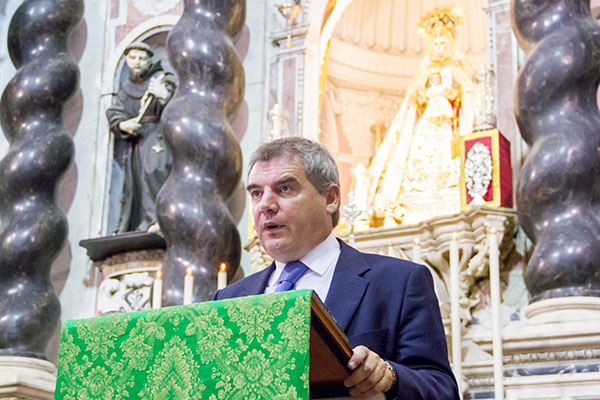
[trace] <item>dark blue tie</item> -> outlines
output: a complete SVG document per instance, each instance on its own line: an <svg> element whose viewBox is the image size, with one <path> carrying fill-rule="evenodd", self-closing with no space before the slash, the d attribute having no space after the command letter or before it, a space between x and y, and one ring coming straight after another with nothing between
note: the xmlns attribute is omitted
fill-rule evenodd
<svg viewBox="0 0 600 400"><path fill-rule="evenodd" d="M279 292L288 291L294 289L296 283L302 275L306 272L308 268L305 264L300 261L293 261L285 265L277 283L276 287L275 292Z"/></svg>

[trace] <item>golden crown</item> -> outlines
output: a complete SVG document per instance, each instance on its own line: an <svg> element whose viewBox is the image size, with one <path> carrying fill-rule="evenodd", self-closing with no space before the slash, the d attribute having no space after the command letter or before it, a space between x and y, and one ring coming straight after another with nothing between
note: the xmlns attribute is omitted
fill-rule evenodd
<svg viewBox="0 0 600 400"><path fill-rule="evenodd" d="M448 6L436 8L422 17L419 25L418 34L425 36L436 36L440 34L450 34L454 38L456 30L463 24L465 13L460 7L446 7Z"/></svg>

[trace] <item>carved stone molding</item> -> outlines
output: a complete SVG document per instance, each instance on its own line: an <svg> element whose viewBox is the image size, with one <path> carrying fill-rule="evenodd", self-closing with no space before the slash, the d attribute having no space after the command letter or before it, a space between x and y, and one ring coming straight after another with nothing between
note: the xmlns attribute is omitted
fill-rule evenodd
<svg viewBox="0 0 600 400"><path fill-rule="evenodd" d="M551 350L539 352L519 353L504 356L504 364L522 364L541 363L552 362L594 360L600 363L600 348L595 348L591 349L580 349L556 351Z"/></svg>
<svg viewBox="0 0 600 400"><path fill-rule="evenodd" d="M164 258L165 250L159 249L154 249L150 250L133 251L122 253L109 257L101 262L96 262L95 265L100 268L106 278L111 278L115 276L135 272L152 271L156 271L160 269Z"/></svg>
<svg viewBox="0 0 600 400"><path fill-rule="evenodd" d="M154 279L155 272L161 269L165 250L159 249L126 252L109 257L103 261L98 261L94 264L99 267L105 278L100 285L97 297L97 314L105 314L117 312L129 312L143 310L151 308L151 289Z"/></svg>
<svg viewBox="0 0 600 400"><path fill-rule="evenodd" d="M600 392L600 372L589 372L587 373L576 373L540 375L535 376L515 377L509 377L504 379L505 395L505 400L572 400L597 399Z"/></svg>
<svg viewBox="0 0 600 400"><path fill-rule="evenodd" d="M514 249L514 237L516 233L516 214L514 210L486 207L477 207L468 211L453 215L435 218L414 225L372 229L368 231L355 233L353 238L355 247L362 251L401 257L407 254L412 258L413 240L418 237L420 241L422 261L432 268L442 309L442 315L448 314L445 308L449 309L449 246L452 234L456 232L460 252L459 262L461 271L459 281L460 287L461 321L465 327L472 321L472 312L481 300L478 283L483 280L487 280L489 275L489 263L486 238L488 228L494 226L499 236L501 260L505 260ZM349 234L339 236L344 240L349 241Z"/></svg>
<svg viewBox="0 0 600 400"><path fill-rule="evenodd" d="M469 389L489 388L493 388L494 384L494 378L490 376L490 377L479 378L467 379L467 381Z"/></svg>
<svg viewBox="0 0 600 400"><path fill-rule="evenodd" d="M0 356L0 398L6 398L16 400L26 399L47 400L54 400L54 396L56 381L56 368L51 362L43 360L26 357L22 357Z"/></svg>

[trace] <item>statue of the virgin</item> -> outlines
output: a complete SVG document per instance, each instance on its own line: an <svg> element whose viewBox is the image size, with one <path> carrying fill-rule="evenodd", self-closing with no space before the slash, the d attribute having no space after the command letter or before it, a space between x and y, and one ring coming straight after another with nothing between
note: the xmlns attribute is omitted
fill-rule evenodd
<svg viewBox="0 0 600 400"><path fill-rule="evenodd" d="M455 34L464 17L463 11L457 8L441 7L422 17L419 32L427 41L427 54L424 58L406 93L401 106L368 168L366 182L362 188L357 187L356 191L366 191L367 205L374 211L373 226L415 223L435 216L460 212L459 181L459 166L460 162L458 148L459 137L472 131L473 115L471 103L472 81L472 70L460 52L455 47Z"/></svg>

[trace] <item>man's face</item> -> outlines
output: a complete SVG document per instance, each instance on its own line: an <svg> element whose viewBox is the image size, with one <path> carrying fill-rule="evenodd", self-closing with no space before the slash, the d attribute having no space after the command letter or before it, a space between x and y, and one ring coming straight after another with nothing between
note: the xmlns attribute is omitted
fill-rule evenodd
<svg viewBox="0 0 600 400"><path fill-rule="evenodd" d="M138 49L131 49L127 54L126 58L126 62L129 68L133 73L134 75L138 76L146 72L150 65L150 56L146 51Z"/></svg>
<svg viewBox="0 0 600 400"><path fill-rule="evenodd" d="M327 237L333 228L332 223L332 214L339 208L339 187L334 185L321 195L307 178L302 161L296 157L278 157L269 161L257 162L250 172L248 182L248 191L251 197L255 230L261 243L269 255L279 262L299 260Z"/></svg>

